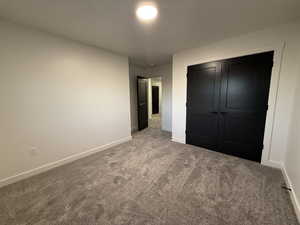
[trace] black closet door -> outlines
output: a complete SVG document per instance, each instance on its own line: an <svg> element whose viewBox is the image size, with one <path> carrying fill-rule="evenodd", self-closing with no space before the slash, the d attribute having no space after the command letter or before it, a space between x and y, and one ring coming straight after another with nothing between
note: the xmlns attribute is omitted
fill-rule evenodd
<svg viewBox="0 0 300 225"><path fill-rule="evenodd" d="M251 160L260 162L263 146L264 131L268 100L271 73L273 62L273 52L258 54L197 65L188 67L187 86L187 112L186 135L186 143Z"/></svg>
<svg viewBox="0 0 300 225"><path fill-rule="evenodd" d="M187 101L186 108L187 106L186 143L211 149L216 149L218 146L218 116L219 97L220 87L220 70L221 68L220 63L209 63L205 64L189 67L187 77L188 81L187 86Z"/></svg>
<svg viewBox="0 0 300 225"><path fill-rule="evenodd" d="M273 66L273 52L265 53L228 60L222 63L222 82L220 108L221 117L220 126L220 139L219 148L222 152L251 160L261 162L266 115L268 107L268 99L272 66Z"/></svg>

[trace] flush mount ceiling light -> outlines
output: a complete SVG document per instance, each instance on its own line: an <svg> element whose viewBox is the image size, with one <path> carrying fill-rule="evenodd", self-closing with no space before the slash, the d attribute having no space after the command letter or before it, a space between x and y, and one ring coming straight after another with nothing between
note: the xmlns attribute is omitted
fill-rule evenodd
<svg viewBox="0 0 300 225"><path fill-rule="evenodd" d="M136 11L136 14L139 19L145 21L149 21L153 20L157 17L158 11L156 7L152 5L143 5L139 7L138 7Z"/></svg>

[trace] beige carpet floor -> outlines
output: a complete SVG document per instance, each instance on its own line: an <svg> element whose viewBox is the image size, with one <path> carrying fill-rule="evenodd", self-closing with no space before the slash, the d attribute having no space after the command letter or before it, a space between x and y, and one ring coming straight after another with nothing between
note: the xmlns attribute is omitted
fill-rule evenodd
<svg viewBox="0 0 300 225"><path fill-rule="evenodd" d="M160 114L152 114L152 117L150 121L149 119L149 127L152 128L161 129L161 118Z"/></svg>
<svg viewBox="0 0 300 225"><path fill-rule="evenodd" d="M151 124L150 128L135 134L133 140L110 149L39 175L0 189L0 225L7 225L174 225L294 225L298 224L288 193L280 187L284 182L281 171L262 166L256 163L191 146L170 142L170 135L155 128Z"/></svg>

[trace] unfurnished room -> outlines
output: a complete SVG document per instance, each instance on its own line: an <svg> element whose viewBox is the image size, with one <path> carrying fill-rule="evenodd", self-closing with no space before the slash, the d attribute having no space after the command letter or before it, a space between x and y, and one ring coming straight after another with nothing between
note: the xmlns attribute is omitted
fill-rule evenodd
<svg viewBox="0 0 300 225"><path fill-rule="evenodd" d="M51 0L0 0L0 225L300 225L300 215L300 0L229 0L225 1L209 0Z"/></svg>

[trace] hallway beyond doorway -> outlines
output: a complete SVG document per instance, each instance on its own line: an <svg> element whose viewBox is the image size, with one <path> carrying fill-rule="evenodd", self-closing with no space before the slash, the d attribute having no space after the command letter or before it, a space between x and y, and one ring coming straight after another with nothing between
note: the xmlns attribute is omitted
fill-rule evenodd
<svg viewBox="0 0 300 225"><path fill-rule="evenodd" d="M152 128L161 129L161 118L160 114L152 114L152 118L150 119L149 120L149 127Z"/></svg>
<svg viewBox="0 0 300 225"><path fill-rule="evenodd" d="M151 118L153 114L159 113L161 118L161 129L165 131L172 132L172 68L172 64L171 62L164 65L153 67L145 68L129 63L130 87L130 103L131 111L130 109L131 117L131 131L134 132L139 130L139 117L140 117L138 108L139 104L145 105L139 102L138 97L138 87L137 82L138 78L143 78L148 80L147 85L148 83L147 94L148 118L147 122ZM158 112L152 110L152 86L158 87L159 97ZM147 116L143 114L143 119Z"/></svg>

